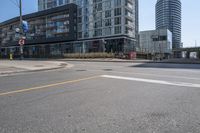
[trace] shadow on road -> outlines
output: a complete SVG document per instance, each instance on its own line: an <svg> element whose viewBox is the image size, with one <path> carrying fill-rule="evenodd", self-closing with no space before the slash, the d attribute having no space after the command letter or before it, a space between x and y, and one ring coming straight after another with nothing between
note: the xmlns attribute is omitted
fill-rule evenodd
<svg viewBox="0 0 200 133"><path fill-rule="evenodd" d="M200 64L178 64L164 63L146 63L142 64L129 66L132 67L147 68L164 68L179 69L199 69L200 71Z"/></svg>

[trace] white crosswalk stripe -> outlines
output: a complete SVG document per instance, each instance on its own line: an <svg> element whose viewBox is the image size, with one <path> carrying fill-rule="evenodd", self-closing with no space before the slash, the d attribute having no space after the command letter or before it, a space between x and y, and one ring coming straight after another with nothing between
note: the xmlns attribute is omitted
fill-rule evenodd
<svg viewBox="0 0 200 133"><path fill-rule="evenodd" d="M176 86L187 87L200 88L200 84L187 83L183 82L177 82L165 81L161 80L145 79L141 78L127 77L118 76L108 75L102 75L100 76L104 78L117 79L125 80L134 81L141 82L152 83L156 84L171 85Z"/></svg>

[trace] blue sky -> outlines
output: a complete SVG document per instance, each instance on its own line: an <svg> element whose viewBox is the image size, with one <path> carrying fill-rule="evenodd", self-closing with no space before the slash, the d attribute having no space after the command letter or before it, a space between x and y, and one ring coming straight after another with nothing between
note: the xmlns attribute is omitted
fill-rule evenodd
<svg viewBox="0 0 200 133"><path fill-rule="evenodd" d="M185 47L191 46L195 46L195 39L197 43L197 46L200 46L200 12L199 6L200 4L200 0L191 0L193 1L187 0L181 0L182 2L182 40L184 44ZM151 30L155 28L155 6L156 0L139 0L140 4L140 23L140 30ZM0 22L16 16L19 14L18 9L11 1L16 1L14 0L1 0L0 7ZM22 0L23 4L23 14L26 14L37 11L37 0Z"/></svg>

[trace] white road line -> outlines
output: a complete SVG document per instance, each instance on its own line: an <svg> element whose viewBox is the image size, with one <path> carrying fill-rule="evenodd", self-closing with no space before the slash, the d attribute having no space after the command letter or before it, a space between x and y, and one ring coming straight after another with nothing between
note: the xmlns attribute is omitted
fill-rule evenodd
<svg viewBox="0 0 200 133"><path fill-rule="evenodd" d="M122 74L135 75L133 74L137 75L141 75L152 76L157 77L172 78L184 79L191 80L198 80L199 82L200 79L198 78L187 77L179 76L165 75L154 74L148 73L141 73L133 71L132 72L122 71L107 71L107 73L117 73ZM91 71L104 72L104 70L100 70L96 69L95 71L95 69L91 70L92 69L86 71Z"/></svg>
<svg viewBox="0 0 200 133"><path fill-rule="evenodd" d="M102 75L100 76L104 78L117 79L125 80L134 81L142 82L151 83L158 84L169 85L176 86L187 87L200 88L200 84L187 83L183 82L173 82L160 80L146 79L141 78L127 77L118 76L108 75Z"/></svg>

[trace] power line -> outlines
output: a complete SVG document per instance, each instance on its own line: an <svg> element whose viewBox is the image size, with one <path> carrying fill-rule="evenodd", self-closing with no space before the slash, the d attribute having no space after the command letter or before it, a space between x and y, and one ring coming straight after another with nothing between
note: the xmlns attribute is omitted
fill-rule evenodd
<svg viewBox="0 0 200 133"><path fill-rule="evenodd" d="M9 1L19 8L20 5L19 4L18 0L9 0Z"/></svg>

